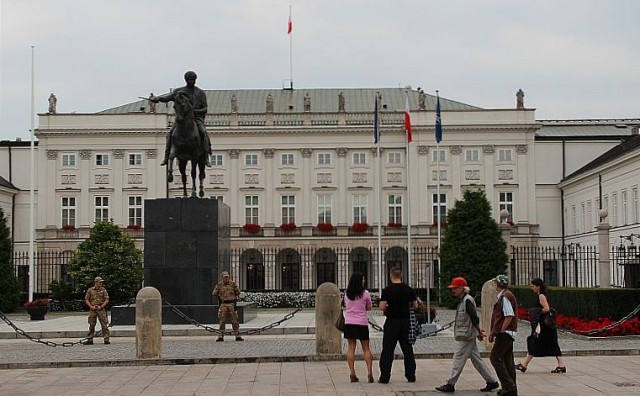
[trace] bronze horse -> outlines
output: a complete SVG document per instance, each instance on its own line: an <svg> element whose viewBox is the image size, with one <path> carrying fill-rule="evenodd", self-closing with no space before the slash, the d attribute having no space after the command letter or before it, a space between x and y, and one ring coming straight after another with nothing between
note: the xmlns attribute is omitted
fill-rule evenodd
<svg viewBox="0 0 640 396"><path fill-rule="evenodd" d="M185 93L181 92L174 98L174 108L176 117L171 139L172 143L167 165L167 178L168 182L173 182L173 159L177 157L179 171L180 171L183 189L183 197L188 197L186 186L187 179L186 172L186 168L187 162L191 161L191 177L192 181L191 190L191 197L196 197L196 169L198 169L199 189L198 197L204 197L203 181L205 177L205 168L206 154L202 147L200 135L196 124L193 106Z"/></svg>

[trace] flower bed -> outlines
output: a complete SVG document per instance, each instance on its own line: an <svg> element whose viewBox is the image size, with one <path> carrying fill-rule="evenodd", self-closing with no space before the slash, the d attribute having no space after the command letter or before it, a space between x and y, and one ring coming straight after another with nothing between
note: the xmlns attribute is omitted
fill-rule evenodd
<svg viewBox="0 0 640 396"><path fill-rule="evenodd" d="M48 299L42 298L44 299L39 299L31 301L26 302L22 305L27 308L30 307L43 306L47 306L47 308L50 304L50 299Z"/></svg>
<svg viewBox="0 0 640 396"><path fill-rule="evenodd" d="M616 322L608 318L600 318L597 320L587 320L563 315L556 312L556 321L557 327L578 334L586 333L606 327ZM598 332L596 336L604 337L611 336L640 335L640 318L634 317L619 325L611 329L602 332ZM523 307L519 307L518 312L519 318L525 320L529 321L529 310Z"/></svg>
<svg viewBox="0 0 640 396"><path fill-rule="evenodd" d="M276 291L266 291L264 292L243 292L238 300L239 301L250 302L255 302L259 308L308 308L315 307L315 292L307 291L286 292ZM370 292L373 306L378 306L379 298L376 293ZM341 301L344 296L344 292L341 292Z"/></svg>

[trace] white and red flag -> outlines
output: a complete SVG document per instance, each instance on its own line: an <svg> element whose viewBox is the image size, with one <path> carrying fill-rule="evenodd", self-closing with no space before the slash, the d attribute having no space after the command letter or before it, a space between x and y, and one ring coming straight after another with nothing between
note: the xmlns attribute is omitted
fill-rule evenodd
<svg viewBox="0 0 640 396"><path fill-rule="evenodd" d="M292 32L292 22L291 15L290 13L287 25L287 34L291 34Z"/></svg>
<svg viewBox="0 0 640 396"><path fill-rule="evenodd" d="M408 94L407 93L406 98L404 117L404 123L405 129L407 133L407 142L410 143L412 142L412 128L410 114L410 113Z"/></svg>

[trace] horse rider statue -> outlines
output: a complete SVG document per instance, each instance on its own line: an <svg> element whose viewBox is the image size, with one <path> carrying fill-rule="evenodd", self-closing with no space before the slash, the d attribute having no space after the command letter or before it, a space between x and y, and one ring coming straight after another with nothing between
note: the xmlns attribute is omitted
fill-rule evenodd
<svg viewBox="0 0 640 396"><path fill-rule="evenodd" d="M206 95L204 91L194 85L198 75L193 71L187 71L184 76L186 82L186 86L174 89L170 93L159 96L152 96L148 99L154 103L161 102L165 103L170 101L174 101L176 97L179 93L185 93L193 106L195 115L195 120L201 139L203 151L209 155L206 155L206 165L211 168L210 157L211 152L212 154L210 140L205 128L204 121L208 109ZM167 165L170 151L172 146L172 137L175 127L175 125L167 135L164 158L160 166Z"/></svg>

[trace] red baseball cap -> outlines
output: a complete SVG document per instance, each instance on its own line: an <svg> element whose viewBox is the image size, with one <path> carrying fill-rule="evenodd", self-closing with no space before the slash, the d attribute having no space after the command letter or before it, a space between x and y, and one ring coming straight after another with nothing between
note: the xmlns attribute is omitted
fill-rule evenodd
<svg viewBox="0 0 640 396"><path fill-rule="evenodd" d="M467 286L467 284L466 280L462 277L456 277L455 279L454 277L451 283L448 287L449 288L463 287Z"/></svg>

